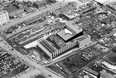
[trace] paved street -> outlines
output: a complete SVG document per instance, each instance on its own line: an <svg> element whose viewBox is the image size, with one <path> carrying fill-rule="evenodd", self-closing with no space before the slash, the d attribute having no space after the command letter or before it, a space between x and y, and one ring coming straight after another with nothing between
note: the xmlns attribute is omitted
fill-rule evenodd
<svg viewBox="0 0 116 78"><path fill-rule="evenodd" d="M18 58L23 59L23 61L27 64L28 62L28 65L34 68L36 68L42 72L43 73L47 75L51 75L51 78L63 78L59 76L54 74L53 73L48 71L48 70L45 69L45 67L34 62L27 57L23 56L25 55L19 54L21 53L15 50L16 49L12 50L12 47L9 45L8 45L6 41L4 41L0 36L0 46L4 49L5 49L11 54L16 57L20 57Z"/></svg>
<svg viewBox="0 0 116 78"><path fill-rule="evenodd" d="M52 11L61 7L62 5L62 7L66 5L68 2L69 1L64 2L66 1L59 3L60 2L50 5L52 6L49 6L41 11L41 10L38 11L34 13L32 13L22 18L18 19L16 19L12 21L6 25L2 26L1 29L3 30L7 28L20 22L23 22L25 20L33 17L41 14L47 11ZM35 26L37 26L37 24L32 24L34 25L30 25L17 30L15 33L7 35L7 38L12 37L10 36L14 36L13 35L25 30ZM85 3L80 3L78 0L76 1L78 5L77 7L77 9L79 5L80 6L84 4L87 4ZM39 26L43 25L46 23L44 22L40 23L39 22Z"/></svg>
<svg viewBox="0 0 116 78"><path fill-rule="evenodd" d="M31 28L32 27L41 26L45 24L45 22L42 22L42 23L30 25L28 26L17 30L15 33L7 35L6 37L10 39L10 38L14 38L15 36L16 35L21 32Z"/></svg>
<svg viewBox="0 0 116 78"><path fill-rule="evenodd" d="M19 53L21 52L19 52L14 49L11 49L13 48L9 45L8 44L6 41L3 41L5 40L0 37L0 46L4 49L5 49L11 54L15 57L20 60L24 63L30 67L38 69L36 70L30 70L32 71L27 72L27 74L23 75L20 77L18 78L27 78L25 77L30 78L30 76L31 76L37 73L39 71L36 71L39 70L43 73L46 74L47 78L49 78L50 75L50 78L61 78L61 76L56 75L49 71L45 69L46 68L41 65L39 65L31 60L27 57L21 54ZM62 6L63 6L67 3L65 3L61 2L63 3L57 3L50 5L52 6L47 6L49 7L42 10L43 11L38 11L34 13L33 13L30 15L25 16L25 17L13 20L9 23L1 27L1 29L5 29L20 22L24 22L23 21L38 15L50 10L50 11L53 10L54 10L61 7ZM33 73L30 72L34 71L33 72Z"/></svg>
<svg viewBox="0 0 116 78"><path fill-rule="evenodd" d="M62 77L55 74L47 70L46 69L44 66L40 65L35 62L34 62L27 57L23 55L19 52L11 47L4 39L0 37L0 46L4 49L5 49L11 54L22 62L26 64L27 65L32 68L36 68L38 70L33 70L35 69L28 71L27 72L27 73L19 77L20 78L29 78L42 72L43 73L46 74L47 78L62 78ZM18 18L13 20L9 23L1 27L2 31L3 30L9 27L18 23L23 22L23 21L38 15L43 13L47 11L51 11L61 7L62 6L66 5L67 3L68 2L64 2L58 3L58 2L54 4L53 4L50 6L49 6L46 8L40 11L38 11L34 13L28 15L22 18ZM67 53L58 58L53 61L52 61L51 65L52 64L59 61L64 59L70 56L71 55L72 55L78 50L80 49L77 49L73 54L73 52L69 54ZM18 34L19 32L28 28L32 26L31 24L29 27L26 27L17 31ZM83 5L81 4L80 4L78 5ZM50 74L51 76L52 77L49 76ZM60 58L63 57L62 59ZM12 35L14 35L13 33ZM39 72L40 70L41 72Z"/></svg>
<svg viewBox="0 0 116 78"><path fill-rule="evenodd" d="M64 54L63 54L57 58L51 61L49 64L48 64L44 66L48 66L60 61L65 59L71 56L72 55L77 54L77 53L81 51L79 50L82 50L86 48L96 44L98 42L92 42L92 43L83 48L77 48L68 52Z"/></svg>
<svg viewBox="0 0 116 78"><path fill-rule="evenodd" d="M18 18L13 20L9 23L1 27L2 31L3 30L9 27L24 21L25 20L26 20L33 17L41 14L47 11L51 11L61 7L62 6L68 3L66 2L61 2L63 3L56 2L58 3L55 3L51 5L44 9L40 10L36 11L38 12L32 13L31 14L24 16L26 17L20 18Z"/></svg>

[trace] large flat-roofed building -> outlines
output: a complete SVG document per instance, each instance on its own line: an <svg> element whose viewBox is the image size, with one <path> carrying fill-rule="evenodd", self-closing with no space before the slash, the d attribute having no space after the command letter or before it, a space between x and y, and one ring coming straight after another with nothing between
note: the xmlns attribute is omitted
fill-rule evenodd
<svg viewBox="0 0 116 78"><path fill-rule="evenodd" d="M73 26L72 22L68 22L68 24L67 22L65 28L61 30L55 34L54 35L53 37L50 35L46 37L42 38L38 40L33 44L34 45L33 47L37 46L43 50L43 51L51 60L63 55L64 54L68 52L69 54L70 50L71 50L75 48L76 47L80 48L78 47L80 46L78 45L83 46L83 43L87 44L85 42L90 40L88 38L79 42L78 39L79 38L84 36L82 28L81 28L77 25L76 24L74 25ZM30 45L26 46L25 45L25 49L27 46L28 48L33 45L31 43ZM50 40L49 38L50 36Z"/></svg>
<svg viewBox="0 0 116 78"><path fill-rule="evenodd" d="M78 42L76 41L75 41L71 43L69 43L65 46L59 49L54 48L54 47L47 42L48 41L41 39L43 40L39 40L38 43L38 45L37 46L41 48L44 52L45 53L49 56L50 59L53 59L67 52L71 49L77 46L78 46Z"/></svg>
<svg viewBox="0 0 116 78"><path fill-rule="evenodd" d="M62 30L57 34L63 39L63 40L67 42L68 41L75 35L75 33L66 28Z"/></svg>
<svg viewBox="0 0 116 78"><path fill-rule="evenodd" d="M53 59L55 51L56 51L55 48L54 48L45 40L40 40L42 41L38 41L38 47L39 47L48 55L50 59Z"/></svg>
<svg viewBox="0 0 116 78"><path fill-rule="evenodd" d="M77 40L73 40L75 41L72 40L83 35L83 31L80 27L76 25L72 25L71 23L67 23L67 24L66 28L65 28L57 33L58 34L54 34L59 38L61 38L59 39L58 40L62 39L60 40L62 41L57 42L57 40L56 41L57 43L55 44L61 44L65 45L63 46L58 49L55 47L45 39L42 39L38 41L38 46L43 50L44 50L45 53L52 59L53 59L65 53L66 53L75 47L79 47L79 44ZM56 38L55 36L54 38Z"/></svg>
<svg viewBox="0 0 116 78"><path fill-rule="evenodd" d="M79 47L79 42L77 40L73 40L73 39L78 38L84 36L83 33L82 27L81 29L80 27L76 25L71 25L73 24L69 22L69 23L66 24L67 26L56 34L55 35L59 37L62 41L60 42L61 41L57 42L56 40L57 43L55 44L60 44L64 42L66 44L62 44L65 46L63 46L58 49L55 47L53 46L55 45L53 45L45 39L40 39L38 42L38 46L51 58L49 59L53 59L69 51L75 47ZM81 47L81 43L84 41L85 43L84 39L80 44Z"/></svg>
<svg viewBox="0 0 116 78"><path fill-rule="evenodd" d="M81 27L80 29L80 27L76 25L72 25L72 23L68 22L70 23L66 23L66 27L62 30L57 33L58 36L62 38L65 42L67 42L75 38L83 35L83 31Z"/></svg>
<svg viewBox="0 0 116 78"><path fill-rule="evenodd" d="M8 22L9 20L9 13L5 10L1 11L0 12L0 25L2 25Z"/></svg>

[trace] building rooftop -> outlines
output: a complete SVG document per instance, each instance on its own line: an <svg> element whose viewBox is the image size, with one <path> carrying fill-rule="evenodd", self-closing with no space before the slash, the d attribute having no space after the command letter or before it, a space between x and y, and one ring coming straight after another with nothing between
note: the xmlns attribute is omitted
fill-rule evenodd
<svg viewBox="0 0 116 78"><path fill-rule="evenodd" d="M78 25L74 24L74 26L71 22L67 22L66 25L67 28L72 31L76 33L77 34L82 31L82 27L81 29Z"/></svg>
<svg viewBox="0 0 116 78"><path fill-rule="evenodd" d="M6 9L4 10L7 10L10 16L14 16L23 12L24 11L23 7L22 9L18 9L18 8L12 5L9 6L4 8Z"/></svg>
<svg viewBox="0 0 116 78"><path fill-rule="evenodd" d="M66 24L66 28L65 28L56 34L58 35L65 41L69 41L69 40L77 35L82 32L82 30L79 26L75 25L71 25L73 24L69 22L67 23Z"/></svg>
<svg viewBox="0 0 116 78"><path fill-rule="evenodd" d="M58 16L62 13L60 9L58 9L52 12L55 16Z"/></svg>
<svg viewBox="0 0 116 78"><path fill-rule="evenodd" d="M76 34L66 28L57 33L61 38L64 38L62 39L66 41L71 38Z"/></svg>
<svg viewBox="0 0 116 78"><path fill-rule="evenodd" d="M42 0L40 1L36 1L35 4L39 6L47 3L47 0Z"/></svg>
<svg viewBox="0 0 116 78"><path fill-rule="evenodd" d="M33 10L29 7L25 7L24 11L26 11L28 13L32 12Z"/></svg>
<svg viewBox="0 0 116 78"><path fill-rule="evenodd" d="M70 8L69 10L68 5L67 5L63 7L62 6L61 10L63 13L66 12L70 11Z"/></svg>

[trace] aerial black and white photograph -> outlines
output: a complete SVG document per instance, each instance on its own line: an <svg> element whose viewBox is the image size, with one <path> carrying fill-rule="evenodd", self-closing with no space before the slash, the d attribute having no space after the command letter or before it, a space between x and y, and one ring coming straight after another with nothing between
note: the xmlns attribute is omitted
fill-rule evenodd
<svg viewBox="0 0 116 78"><path fill-rule="evenodd" d="M0 0L0 78L116 78L116 0Z"/></svg>

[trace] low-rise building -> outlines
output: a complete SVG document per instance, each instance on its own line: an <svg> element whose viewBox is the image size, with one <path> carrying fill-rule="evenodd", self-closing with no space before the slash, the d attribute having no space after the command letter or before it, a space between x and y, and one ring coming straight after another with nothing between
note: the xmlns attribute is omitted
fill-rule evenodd
<svg viewBox="0 0 116 78"><path fill-rule="evenodd" d="M18 15L19 14L23 13L24 12L24 8L19 9L15 6L11 5L7 7L5 7L5 8L7 12L8 12L10 17L13 17Z"/></svg>
<svg viewBox="0 0 116 78"><path fill-rule="evenodd" d="M47 0L43 0L41 1L36 1L34 4L34 5L36 8L40 8L46 5L44 4L47 4Z"/></svg>
<svg viewBox="0 0 116 78"><path fill-rule="evenodd" d="M66 23L66 27L62 30L57 33L58 36L62 38L65 42L67 42L75 38L79 37L83 35L83 31L81 27L80 29L80 27L76 25L72 25L72 23L68 22L70 23Z"/></svg>
<svg viewBox="0 0 116 78"><path fill-rule="evenodd" d="M52 12L53 15L58 17L61 13L62 14L61 10L59 9L55 10Z"/></svg>
<svg viewBox="0 0 116 78"><path fill-rule="evenodd" d="M92 42L91 39L92 38L88 35L84 35L80 38L76 40L79 42L79 47L82 48L88 45Z"/></svg>
<svg viewBox="0 0 116 78"><path fill-rule="evenodd" d="M0 12L0 25L2 25L8 22L9 20L9 13L5 10L1 11Z"/></svg>
<svg viewBox="0 0 116 78"><path fill-rule="evenodd" d="M32 12L33 10L29 7L25 7L24 11L28 13Z"/></svg>

